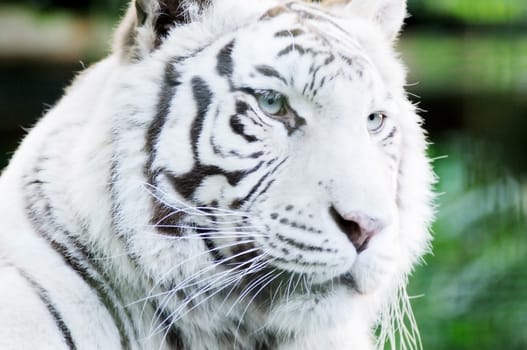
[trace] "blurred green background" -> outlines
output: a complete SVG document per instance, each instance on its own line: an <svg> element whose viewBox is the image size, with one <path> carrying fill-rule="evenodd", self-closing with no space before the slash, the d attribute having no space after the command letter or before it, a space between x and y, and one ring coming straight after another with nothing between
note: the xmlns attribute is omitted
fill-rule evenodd
<svg viewBox="0 0 527 350"><path fill-rule="evenodd" d="M417 268L410 284L409 291L425 349L527 349L527 136L527 0L409 0L410 16L399 46L410 69L408 90L421 109L432 143L430 152L439 180L438 218L434 226L434 254L426 256L424 265ZM58 99L75 74L108 52L111 32L124 8L124 0L82 0L74 1L58 0L4 1L0 5L0 169L4 166L27 128Z"/></svg>

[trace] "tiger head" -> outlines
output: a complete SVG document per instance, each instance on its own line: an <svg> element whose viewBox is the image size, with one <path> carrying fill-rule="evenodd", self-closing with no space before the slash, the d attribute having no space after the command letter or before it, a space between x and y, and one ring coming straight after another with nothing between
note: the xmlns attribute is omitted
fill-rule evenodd
<svg viewBox="0 0 527 350"><path fill-rule="evenodd" d="M130 227L127 238L131 251L157 288L178 291L166 305L178 311L191 298L194 304L212 295L233 311L241 305L241 316L265 315L268 325L289 333L308 331L321 323L335 324L359 314L366 328L376 321L380 309L406 281L406 275L428 247L433 175L425 154L426 144L420 121L405 92L405 71L392 47L407 11L404 0L361 0L314 3L275 0L161 1L136 0L119 30L115 47L122 63L120 85L115 101L114 133L120 161L113 165L117 174L128 174L116 181L124 226Z"/></svg>

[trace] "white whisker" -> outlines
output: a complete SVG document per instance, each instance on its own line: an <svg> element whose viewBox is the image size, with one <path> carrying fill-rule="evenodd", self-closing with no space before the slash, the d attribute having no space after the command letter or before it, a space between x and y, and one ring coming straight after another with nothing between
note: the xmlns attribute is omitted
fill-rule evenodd
<svg viewBox="0 0 527 350"><path fill-rule="evenodd" d="M209 207L202 206L194 207L190 206L183 202L174 198L170 198L177 204L194 213L193 215L214 216L224 215L227 216L238 216L248 218L250 214L243 212L229 210L221 208ZM174 205L168 202L154 193L153 191L157 192L161 194L165 197L170 197L168 194L156 186L148 183L144 183L145 187L151 188L153 190L147 190L154 198L158 200L163 204L171 208L177 209ZM221 214L215 214L214 212L223 213ZM178 209L184 210L180 208Z"/></svg>
<svg viewBox="0 0 527 350"><path fill-rule="evenodd" d="M150 225L146 225L146 227L165 228L175 228L193 230L199 229L204 230L209 230L214 231L219 229L219 227L215 226L214 227L210 227L198 225L171 225L157 224L154 224ZM232 230L241 229L250 229L259 228L261 229L263 227L256 226L250 225L252 226L237 226L230 228L223 228L226 229L234 229Z"/></svg>
<svg viewBox="0 0 527 350"><path fill-rule="evenodd" d="M153 286L150 292L152 292L156 287L160 285L162 281L176 269L187 263L204 255L208 254L212 251L216 251L228 248L242 244L251 243L255 240L246 240L242 241L231 243L216 247L210 250L206 250L196 255L190 257L173 266L167 271L159 278L157 283ZM237 257L241 255L248 253L244 251L214 264L207 266L207 271L216 267L229 260ZM150 294L146 297L130 303L125 306L130 306L141 302L146 301L156 296ZM190 277L188 277L183 281L185 281L196 275L204 272L203 270L199 270L199 271ZM162 293L158 295L165 294Z"/></svg>
<svg viewBox="0 0 527 350"><path fill-rule="evenodd" d="M198 271L184 280L179 283L176 287L167 292L162 292L153 297L151 294L155 286L150 290L149 296L143 299L145 303L143 306L143 311L147 300L164 295L165 295L163 300L159 307L162 309L168 305L168 302L173 292L176 292L203 282L210 278L214 278L214 276L220 275L220 280L223 275L221 274L229 273L243 266L243 264L237 265L232 269L225 271L220 272L217 274L210 276L203 280L198 281L192 284L188 283L193 280L197 277L209 271L226 262L234 259L238 257L258 250L258 248L254 248L249 250L243 251L210 265L205 268ZM159 316L153 318L151 326L158 320ZM200 295L194 295L196 297ZM204 253L208 253L208 251Z"/></svg>
<svg viewBox="0 0 527 350"><path fill-rule="evenodd" d="M248 309L254 300L264 288L276 279L283 273L281 272L273 276L272 274L276 272L275 268L269 272L269 277L264 277L260 279L260 283L266 282L256 291L256 292L252 298L249 301L243 311L239 319L238 324L235 331L234 341L234 345L236 344L238 335L239 328Z"/></svg>
<svg viewBox="0 0 527 350"><path fill-rule="evenodd" d="M212 297L216 295L222 291L226 288L229 287L232 282L240 280L245 276L247 276L247 272L243 270L225 279L223 278L223 274L218 274L213 282L210 283L196 293L193 294L189 300L185 300L182 305L181 305L168 316L171 320L172 324L183 317L187 314L201 305ZM189 309L182 313L181 312L190 302L196 299L200 296L209 292L212 288L218 281L222 281L222 285L219 289L218 287L215 292L210 294L205 298L198 303L194 305ZM161 328L162 331L162 324L161 324L153 330L153 334L158 334ZM230 270L229 273L230 273L241 266L239 266ZM174 315L179 315L175 318ZM262 258L259 256L255 258Z"/></svg>

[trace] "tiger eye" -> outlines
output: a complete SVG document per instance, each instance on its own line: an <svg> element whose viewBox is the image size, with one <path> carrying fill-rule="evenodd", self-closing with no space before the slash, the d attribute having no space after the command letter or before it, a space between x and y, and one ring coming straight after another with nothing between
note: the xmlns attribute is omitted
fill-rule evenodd
<svg viewBox="0 0 527 350"><path fill-rule="evenodd" d="M377 133L383 129L385 123L386 115L385 113L381 112L375 112L371 114L370 114L367 119L367 127L369 132L372 133Z"/></svg>
<svg viewBox="0 0 527 350"><path fill-rule="evenodd" d="M269 115L276 116L283 116L286 112L286 99L284 95L278 92L272 91L265 91L257 96L257 100L260 108Z"/></svg>

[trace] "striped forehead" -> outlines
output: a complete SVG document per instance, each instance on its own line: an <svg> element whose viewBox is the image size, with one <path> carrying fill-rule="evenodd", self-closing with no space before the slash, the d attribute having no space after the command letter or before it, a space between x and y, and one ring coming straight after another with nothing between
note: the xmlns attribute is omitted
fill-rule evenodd
<svg viewBox="0 0 527 350"><path fill-rule="evenodd" d="M322 47L336 50L347 51L349 53L362 51L362 47L347 28L344 20L320 8L303 3L295 2L269 10L261 19L263 21L275 21L284 28L275 33L275 37L282 37L290 38L293 43L294 39L303 35L318 39Z"/></svg>
<svg viewBox="0 0 527 350"><path fill-rule="evenodd" d="M266 12L259 22L250 27L248 35L245 39L253 45L255 40L261 40L255 48L251 62L260 63L254 65L254 73L271 78L275 78L287 84L299 83L298 78L305 77L309 82L304 81L301 90L306 94L316 83L316 77L322 69L326 78L344 77L350 79L360 78L365 79L365 68L372 63L358 41L342 24L342 20L316 7L298 3L292 3L273 8ZM323 85L325 80L318 81Z"/></svg>

